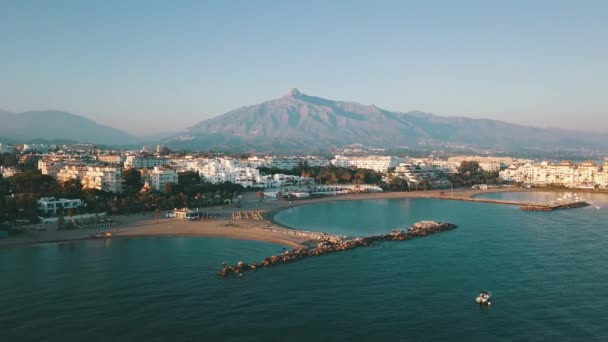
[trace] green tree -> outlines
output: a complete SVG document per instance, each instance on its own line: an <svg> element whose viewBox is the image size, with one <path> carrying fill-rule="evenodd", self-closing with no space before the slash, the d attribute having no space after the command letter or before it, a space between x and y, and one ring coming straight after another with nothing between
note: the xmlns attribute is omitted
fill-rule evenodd
<svg viewBox="0 0 608 342"><path fill-rule="evenodd" d="M426 191L431 189L430 182L426 179L422 179L419 184L419 189L425 191Z"/></svg>
<svg viewBox="0 0 608 342"><path fill-rule="evenodd" d="M137 169L131 168L132 169L127 169L123 171L123 176L125 188L125 193L131 194L139 192L143 185L141 177L141 173Z"/></svg>
<svg viewBox="0 0 608 342"><path fill-rule="evenodd" d="M1 154L0 155L0 166L11 167L17 166L18 165L18 161L17 156L13 153L3 153Z"/></svg>
<svg viewBox="0 0 608 342"><path fill-rule="evenodd" d="M392 191L408 191L409 187L407 181L401 178L396 177L396 178L391 179L388 185L389 189Z"/></svg>
<svg viewBox="0 0 608 342"><path fill-rule="evenodd" d="M28 170L23 172L17 173L11 177L12 186L14 193L33 193L45 195L50 195L55 193L58 188L58 182L52 177L47 175L43 175L38 171Z"/></svg>
<svg viewBox="0 0 608 342"><path fill-rule="evenodd" d="M182 172L178 173L178 183L179 185L188 186L194 184L200 183L201 179L198 173L193 171L184 171L186 172Z"/></svg>
<svg viewBox="0 0 608 342"><path fill-rule="evenodd" d="M167 183L164 185L164 189L163 189L166 194L173 194L174 192L174 184L172 183Z"/></svg>

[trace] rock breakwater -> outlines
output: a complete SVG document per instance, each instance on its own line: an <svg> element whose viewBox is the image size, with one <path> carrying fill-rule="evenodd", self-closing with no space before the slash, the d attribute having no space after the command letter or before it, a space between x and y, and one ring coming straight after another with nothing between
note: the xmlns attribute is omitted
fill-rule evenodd
<svg viewBox="0 0 608 342"><path fill-rule="evenodd" d="M257 270L261 268L268 267L280 264L289 263L304 259L308 257L319 256L332 253L349 250L360 247L367 247L379 242L388 241L402 241L407 240L449 230L456 228L456 225L449 223L443 223L431 221L422 221L414 224L405 230L395 229L388 234L366 237L344 237L323 233L305 232L318 237L328 236L328 238L309 248L301 248L290 251L286 251L280 255L276 255L265 258L263 261L247 264L241 261L234 265L225 267L217 274L223 277L231 275L240 275L245 272Z"/></svg>
<svg viewBox="0 0 608 342"><path fill-rule="evenodd" d="M526 205L521 207L520 209L526 211L550 211L564 209L572 209L584 207L589 206L589 203L582 201L574 202L562 204L550 205Z"/></svg>

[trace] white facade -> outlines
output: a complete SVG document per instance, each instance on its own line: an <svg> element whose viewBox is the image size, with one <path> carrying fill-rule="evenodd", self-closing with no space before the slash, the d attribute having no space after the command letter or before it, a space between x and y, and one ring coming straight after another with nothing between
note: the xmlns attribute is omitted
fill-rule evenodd
<svg viewBox="0 0 608 342"><path fill-rule="evenodd" d="M59 181L64 182L73 179L79 180L83 186L83 189L96 189L109 192L119 193L123 191L123 186L122 169L119 167L97 167L89 166L72 165L63 167L57 175Z"/></svg>
<svg viewBox="0 0 608 342"><path fill-rule="evenodd" d="M554 184L572 187L593 187L608 188L608 163L601 167L590 162L586 162L576 165L568 161L564 161L559 164L550 164L546 162L533 164L529 163L522 165L514 165L500 172L499 176L502 180L542 186Z"/></svg>
<svg viewBox="0 0 608 342"><path fill-rule="evenodd" d="M272 157L269 156L261 158L256 156L247 158L247 164L251 167L255 168L264 167L275 168L285 170L289 170L293 169L297 167L302 163L306 163L310 167L324 167L330 165L330 161L325 158L313 156L298 157L294 156Z"/></svg>
<svg viewBox="0 0 608 342"><path fill-rule="evenodd" d="M82 179L83 189L96 189L108 192L119 193L123 191L123 186L122 169L119 167L89 167Z"/></svg>
<svg viewBox="0 0 608 342"><path fill-rule="evenodd" d="M244 187L254 187L258 186L257 183L261 181L259 170L255 168L246 165L237 160L229 158L220 158L216 159L199 161L199 163L194 163L190 164L190 167L199 174L204 181L210 182L216 184L228 182L242 185Z"/></svg>
<svg viewBox="0 0 608 342"><path fill-rule="evenodd" d="M510 157L494 157L472 156L459 156L448 158L448 162L454 166L457 169L460 165L462 161L474 161L478 162L480 167L485 171L490 172L494 172L499 171L503 168L512 165L514 161L514 159Z"/></svg>
<svg viewBox="0 0 608 342"><path fill-rule="evenodd" d="M56 215L59 209L63 209L67 214L67 210L87 206L81 199L68 199L49 197L41 197L37 202L38 210L47 215Z"/></svg>
<svg viewBox="0 0 608 342"><path fill-rule="evenodd" d="M47 159L40 159L38 162L38 170L40 170L43 175L49 175L55 177L56 177L65 164L64 162Z"/></svg>
<svg viewBox="0 0 608 342"><path fill-rule="evenodd" d="M125 162L126 158L125 156L119 155L97 155L97 160L104 163L115 164L122 164Z"/></svg>
<svg viewBox="0 0 608 342"><path fill-rule="evenodd" d="M151 170L142 171L144 172L143 179L148 182L150 186L154 189L158 191L164 191L165 185L169 183L174 184L178 184L178 175L177 171L171 168L163 167L155 167Z"/></svg>
<svg viewBox="0 0 608 342"><path fill-rule="evenodd" d="M446 176L451 170L445 167L441 167L421 162L416 163L418 164L408 163L400 163L395 169L393 176L401 178L407 181L408 185L412 188L415 188L424 178L434 187L442 187L449 186L450 184Z"/></svg>
<svg viewBox="0 0 608 342"><path fill-rule="evenodd" d="M125 158L124 165L125 168L153 168L159 166L163 166L169 164L169 160L162 158L146 157L130 155Z"/></svg>
<svg viewBox="0 0 608 342"><path fill-rule="evenodd" d="M365 156L361 157L355 156L346 156L336 155L334 159L330 162L335 166L340 167L349 167L353 166L357 168L364 169L370 169L379 172L386 173L390 167L396 167L399 163L399 159L395 157L389 156Z"/></svg>

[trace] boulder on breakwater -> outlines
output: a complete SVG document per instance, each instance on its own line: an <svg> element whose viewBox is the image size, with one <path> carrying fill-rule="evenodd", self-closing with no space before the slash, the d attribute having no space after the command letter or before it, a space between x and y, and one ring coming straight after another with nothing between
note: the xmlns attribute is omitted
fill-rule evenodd
<svg viewBox="0 0 608 342"><path fill-rule="evenodd" d="M404 230L394 229L389 234L366 237L357 237L345 238L334 236L329 237L311 248L305 249L300 248L290 251L286 251L280 255L276 255L265 258L262 262L247 264L241 261L236 265L224 267L218 274L219 276L240 275L244 272L256 270L263 267L267 267L279 264L294 262L309 257L318 256L353 249L359 247L366 247L378 242L387 241L402 241L407 240L449 230L456 228L456 225L449 223L443 223L431 221L421 221ZM322 235L325 233L317 233Z"/></svg>

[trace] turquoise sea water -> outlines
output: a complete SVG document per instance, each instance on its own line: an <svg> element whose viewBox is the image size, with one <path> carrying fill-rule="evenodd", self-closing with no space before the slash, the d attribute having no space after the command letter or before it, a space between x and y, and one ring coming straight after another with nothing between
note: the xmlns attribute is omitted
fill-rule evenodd
<svg viewBox="0 0 608 342"><path fill-rule="evenodd" d="M424 219L452 222L460 226L455 230L407 242L392 242L267 269L236 278L220 279L215 276L221 262L253 261L278 252L284 247L278 245L234 240L195 238L142 238L79 242L66 244L0 249L0 341L107 341L132 340L259 341L307 340L380 341L537 341L608 340L608 269L604 266L608 256L608 211L592 207L552 212L524 212L513 206L428 199L397 200L346 201L299 206L280 213L275 218L288 226L356 235L378 234ZM479 290L492 290L494 304L489 308L480 307L473 301ZM599 207L608 207L608 196L595 198Z"/></svg>

